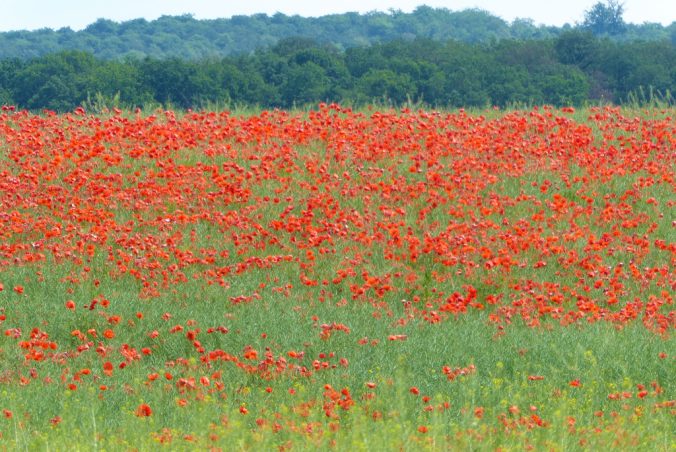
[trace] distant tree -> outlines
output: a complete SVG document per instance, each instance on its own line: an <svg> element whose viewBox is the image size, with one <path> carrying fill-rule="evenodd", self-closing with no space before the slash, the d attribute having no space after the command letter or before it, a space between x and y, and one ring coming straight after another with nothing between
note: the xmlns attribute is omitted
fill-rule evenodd
<svg viewBox="0 0 676 452"><path fill-rule="evenodd" d="M347 49L345 53L345 61L348 69L353 77L360 77L367 73L370 69L384 69L387 65L387 60L382 54L378 46L372 47L355 47Z"/></svg>
<svg viewBox="0 0 676 452"><path fill-rule="evenodd" d="M248 55L262 49L272 50L282 56L295 53L303 48L331 46L344 51L354 47L371 46L397 40L409 42L422 38L443 42L450 40L486 44L505 39L553 39L574 27L567 24L562 27L535 25L531 19L517 19L510 24L498 17L479 9L452 11L448 9L420 6L410 13L393 10L385 12L335 14L318 17L287 16L279 13L272 16L264 14L205 20L199 20L189 15L177 16L163 16L155 20L136 19L119 23L108 19L99 19L82 30L74 31L70 29L0 32L0 59L17 57L25 60L65 50L79 50L92 53L97 58L114 60L131 56L143 60L146 56L155 59L177 58L196 61L236 55ZM623 7L619 0L594 0L599 2L587 11L579 28L617 40L671 40L676 43L675 24L665 27L660 24L624 24L622 19Z"/></svg>
<svg viewBox="0 0 676 452"><path fill-rule="evenodd" d="M56 111L67 111L72 110L79 105L81 96L76 92L74 87L68 78L56 75L51 77L40 87L28 101L28 106L34 109L45 108Z"/></svg>
<svg viewBox="0 0 676 452"><path fill-rule="evenodd" d="M416 87L414 83L407 74L398 74L393 71L389 70L371 70L362 77L359 82L363 96L365 96L367 102L375 100L383 100L397 104L402 104L409 99L416 100Z"/></svg>
<svg viewBox="0 0 676 452"><path fill-rule="evenodd" d="M101 18L100 17L97 21L87 26L85 29L88 33L100 35L109 34L114 34L119 26L119 24L113 21Z"/></svg>
<svg viewBox="0 0 676 452"><path fill-rule="evenodd" d="M585 12L585 18L582 26L596 35L619 35L625 31L626 25L623 19L624 7L623 3L617 0L606 0L606 3L598 2L589 10Z"/></svg>
<svg viewBox="0 0 676 452"><path fill-rule="evenodd" d="M598 47L598 41L590 31L571 30L562 34L555 40L554 47L559 62L569 65L575 65L585 70L595 59Z"/></svg>
<svg viewBox="0 0 676 452"><path fill-rule="evenodd" d="M194 87L191 82L191 77L192 67L190 63L174 58L167 60L158 60L147 58L139 67L143 89L154 93L154 101L161 103L171 103L179 107L186 108L193 106L195 92Z"/></svg>
<svg viewBox="0 0 676 452"><path fill-rule="evenodd" d="M90 74L97 63L92 55L84 52L68 51L42 57L23 67L15 78L14 93L13 98L19 105L32 109L48 108L61 111L70 110L79 105L86 96L86 87Z"/></svg>
<svg viewBox="0 0 676 452"><path fill-rule="evenodd" d="M587 99L590 87L589 81L586 75L578 68L567 66L559 65L548 68L548 73L537 79L544 97L543 101L548 104L552 104L558 106L575 105L579 105Z"/></svg>
<svg viewBox="0 0 676 452"><path fill-rule="evenodd" d="M143 91L141 76L138 65L134 64L135 60L129 60L125 62L109 61L101 62L93 68L89 75L85 89L85 94L91 97L99 95L106 99L112 99L118 96L122 106L140 106L154 99L148 88Z"/></svg>
<svg viewBox="0 0 676 452"><path fill-rule="evenodd" d="M159 103L179 108L198 108L217 105L254 105L265 108L288 107L336 101L357 106L376 101L386 101L398 106L412 99L438 107L460 107L540 103L580 105L593 100L623 102L642 89L646 93L676 93L676 48L668 38L650 41L598 38L590 30L570 28L554 40L499 40L486 44L448 40L443 43L428 38L404 39L342 50L325 42L301 38L291 38L252 53L220 58L204 58L206 41L194 40L187 50L188 57L163 59L153 58L101 59L88 52L69 51L26 59L0 59L0 103L16 103L17 107L38 110L46 108L63 112L85 104L94 108L110 106L148 106ZM162 19L161 23L187 31L194 20L188 17ZM171 43L179 34L162 33L149 48ZM121 44L119 32L109 38L110 49ZM274 26L273 19L262 16L251 20ZM107 21L100 21L91 29L111 26ZM54 38L56 34L45 32L44 36ZM379 19L391 17L379 12ZM365 21L371 17L355 15ZM132 28L146 25L137 22Z"/></svg>
<svg viewBox="0 0 676 452"><path fill-rule="evenodd" d="M516 103L522 104L533 103L543 103L542 94L533 87L528 72L525 67L496 65L495 69L486 73L486 86L491 103L495 105L503 106Z"/></svg>
<svg viewBox="0 0 676 452"><path fill-rule="evenodd" d="M15 85L15 81L16 75L22 65L23 65L21 61L16 59L0 60L0 105L13 105L15 102L12 95L12 90Z"/></svg>
<svg viewBox="0 0 676 452"><path fill-rule="evenodd" d="M315 39L301 36L291 36L293 37L284 38L278 41L278 43L270 49L278 55L283 57L287 57L303 50L305 50L318 47L318 43Z"/></svg>
<svg viewBox="0 0 676 452"><path fill-rule="evenodd" d="M499 62L510 65L515 65L524 66L530 71L535 71L539 68L545 67L553 63L556 59L555 51L553 50L551 41L528 39L530 40L503 40L498 42L494 47L496 54L496 58Z"/></svg>
<svg viewBox="0 0 676 452"><path fill-rule="evenodd" d="M446 78L445 74L437 66L430 63L421 63L421 66L424 78L418 82L418 87L419 93L423 101L431 105L440 106L447 105L447 93L445 92Z"/></svg>
<svg viewBox="0 0 676 452"><path fill-rule="evenodd" d="M15 103L14 102L9 91L5 89L1 88L0 89L0 105L12 105Z"/></svg>
<svg viewBox="0 0 676 452"><path fill-rule="evenodd" d="M314 103L327 100L326 96L330 86L330 81L322 67L310 61L301 65L295 65L290 68L288 72L288 78L281 88L282 99L286 107L290 107L296 104L301 104Z"/></svg>

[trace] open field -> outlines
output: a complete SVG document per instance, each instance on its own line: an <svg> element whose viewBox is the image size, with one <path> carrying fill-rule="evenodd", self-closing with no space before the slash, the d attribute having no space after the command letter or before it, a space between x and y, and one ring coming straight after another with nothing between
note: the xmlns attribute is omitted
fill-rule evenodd
<svg viewBox="0 0 676 452"><path fill-rule="evenodd" d="M613 447L664 451L676 449L676 312L674 308L676 248L676 110L627 111L616 108L475 112L352 111L322 104L316 112L269 111L240 117L226 112L84 113L34 115L5 108L0 116L0 332L0 450L150 450L164 444L168 449L297 450L333 447L343 450L502 449L604 450Z"/></svg>

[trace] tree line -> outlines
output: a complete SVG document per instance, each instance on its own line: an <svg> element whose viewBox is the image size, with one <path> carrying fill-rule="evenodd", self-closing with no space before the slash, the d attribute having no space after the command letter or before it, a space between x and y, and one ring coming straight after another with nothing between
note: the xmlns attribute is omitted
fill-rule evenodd
<svg viewBox="0 0 676 452"><path fill-rule="evenodd" d="M314 18L296 16L256 14L251 16L234 16L228 19L198 20L189 15L179 16L164 16L152 21L138 19L119 23L101 18L79 32L65 27L58 30L15 31L0 33L0 59L11 58L29 59L66 50L78 50L91 53L97 58L108 59L176 58L193 60L251 53L261 48L269 48L282 39L297 36L309 37L321 44L331 44L342 50L387 42L396 39L412 40L416 38L426 38L442 42L453 40L469 43L485 43L506 39L552 39L574 29L590 31L597 36L622 41L644 40L649 41L669 40L676 45L676 21L666 27L658 23L628 24L622 20L622 5L615 0L609 0L605 3L599 2L583 14L583 21L575 26L567 24L562 27L537 25L530 19L517 19L510 23L485 11L474 9L459 11L421 6L409 13L393 10L385 12L335 14Z"/></svg>
<svg viewBox="0 0 676 452"><path fill-rule="evenodd" d="M654 92L668 98L676 85L676 48L668 41L616 41L598 38L588 32L573 29L554 39L540 40L503 40L487 44L452 41L440 42L428 39L403 40L343 50L305 38L286 38L272 47L249 54L199 60L145 58L141 59L105 60L86 52L66 51L25 60L15 58L0 61L0 103L33 110L69 111L79 106L95 102L109 106L141 107L161 104L181 108L199 108L214 104L288 108L321 102L338 102L350 105L384 102L399 105L408 102L421 102L434 107L542 104L563 105L580 105L591 102L621 103L640 90Z"/></svg>

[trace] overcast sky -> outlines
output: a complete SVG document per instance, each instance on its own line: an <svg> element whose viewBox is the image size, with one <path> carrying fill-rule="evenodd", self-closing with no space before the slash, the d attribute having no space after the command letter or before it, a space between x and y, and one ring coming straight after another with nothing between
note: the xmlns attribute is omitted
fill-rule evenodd
<svg viewBox="0 0 676 452"><path fill-rule="evenodd" d="M345 0L337 1L303 0L281 2L272 0L240 0L236 1L208 0L0 0L0 31L70 27L75 30L80 30L99 18L121 21L142 17L151 20L164 15L192 14L196 19L219 18L258 13L272 14L279 12L289 15L314 16L352 11L363 13L376 10L385 11L391 8L409 12L421 4L447 8L453 11L476 7L486 10L510 22L516 18L532 18L535 23L560 26L566 23L573 24L582 20L585 11L599 0L448 0L444 1L434 0ZM676 0L624 0L625 10L625 21L634 23L657 22L667 25L676 20Z"/></svg>

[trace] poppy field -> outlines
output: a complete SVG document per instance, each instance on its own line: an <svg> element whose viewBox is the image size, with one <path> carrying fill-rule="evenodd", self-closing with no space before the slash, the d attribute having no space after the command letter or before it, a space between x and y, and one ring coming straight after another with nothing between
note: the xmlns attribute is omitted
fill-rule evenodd
<svg viewBox="0 0 676 452"><path fill-rule="evenodd" d="M673 450L676 446L676 356L674 294L676 290L676 123L673 109L638 111L610 107L582 109L541 107L522 111L359 111L323 104L311 112L261 111L252 113L171 111L39 114L3 107L0 118L0 444L2 450L156 450L294 450L581 449Z"/></svg>

